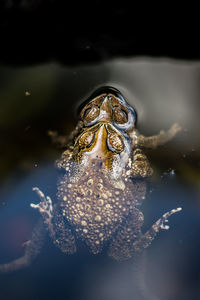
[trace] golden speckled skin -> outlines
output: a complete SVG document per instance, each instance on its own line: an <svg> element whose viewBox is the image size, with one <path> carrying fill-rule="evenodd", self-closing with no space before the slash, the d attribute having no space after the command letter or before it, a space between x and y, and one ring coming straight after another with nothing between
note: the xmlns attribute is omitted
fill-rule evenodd
<svg viewBox="0 0 200 300"><path fill-rule="evenodd" d="M38 188L34 188L41 200L38 204L30 204L33 208L38 209L42 217L32 234L32 238L26 244L24 256L9 263L0 265L0 272L6 272L19 269L30 264L40 250L44 233L46 228L56 245L65 253L71 254L76 251L76 241L80 239L85 242L91 252L96 255L107 245L108 255L118 260L123 260L131 257L135 253L140 252L147 248L161 229L170 229L166 223L169 216L181 210L181 208L173 209L165 214L153 224L149 231L143 234L141 230L144 218L139 206L145 198L146 190L145 178L152 175L153 171L142 148L154 148L165 143L174 137L181 129L179 125L175 124L167 131L162 131L156 136L146 137L140 134L135 127L136 115L134 109L127 104L120 92L113 88L104 88L95 93L81 110L79 121L75 129L68 138L59 136L53 132L49 132L53 139L67 148L55 165L65 173L58 182L57 200L53 206L50 197L46 197Z"/></svg>
<svg viewBox="0 0 200 300"><path fill-rule="evenodd" d="M109 174L101 165L101 161L97 161L87 166L82 175L76 182L71 181L69 175L64 175L58 187L58 199L61 203L63 215L74 229L78 238L80 238L84 240L91 250L95 254L101 251L106 241L110 240L119 227L128 216L134 213L135 207L145 196L146 187L144 181L136 180L133 183L128 177L126 182L126 172L122 175L121 180L126 183L123 190L114 186L111 182Z"/></svg>
<svg viewBox="0 0 200 300"><path fill-rule="evenodd" d="M89 104L82 110L81 115L84 125L75 137L75 142L73 147L65 152L57 163L59 168L64 168L67 172L60 181L58 185L58 192L57 196L61 207L63 216L67 221L75 234L76 238L81 238L87 244L91 251L95 254L100 252L108 240L112 246L113 237L125 220L138 217L138 209L135 207L145 198L146 186L144 181L136 179L133 182L130 175L131 173L132 141L128 135L123 131L118 129L113 122L114 118L121 124L127 123L129 110L127 105L125 104L122 112L118 98L111 94L103 94L89 102ZM135 239L133 232L138 231L137 224L128 235L129 237L132 232L131 242ZM93 122L93 118L100 116L96 122ZM133 129L134 123L128 126ZM116 107L111 107L114 101ZM144 218L140 215L140 220ZM83 113L87 110L87 114ZM119 253L121 257L123 253ZM112 112L115 109L115 114Z"/></svg>
<svg viewBox="0 0 200 300"><path fill-rule="evenodd" d="M152 175L152 170L146 157L138 145L138 140L152 147L152 143L157 145L164 136L164 143L168 140L179 130L178 126L171 132L162 133L158 136L148 138L141 136L135 128L135 112L128 104L113 93L103 93L91 100L82 110L80 114L80 121L82 125L75 129L73 142L57 162L58 168L63 169L67 172L58 183L58 201L63 217L72 229L75 237L74 243L76 239L81 239L86 242L91 252L95 254L99 253L105 245L109 245L108 250L109 255L117 259L126 259L132 256L134 242L142 238L141 227L143 223L143 214L137 208L145 198L146 190L146 183L144 178ZM63 251L69 253L73 252L67 248L67 241ZM149 243L153 238L149 236ZM74 251L76 248L74 244Z"/></svg>

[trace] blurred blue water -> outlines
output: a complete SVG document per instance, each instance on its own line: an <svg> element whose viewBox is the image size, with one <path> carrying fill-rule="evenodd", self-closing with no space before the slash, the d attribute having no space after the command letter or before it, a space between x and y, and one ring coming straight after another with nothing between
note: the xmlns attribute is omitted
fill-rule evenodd
<svg viewBox="0 0 200 300"><path fill-rule="evenodd" d="M124 263L115 262L108 258L105 253L95 256L88 253L86 248L80 245L77 254L70 256L64 254L52 244L51 239L47 237L41 253L30 267L10 274L4 274L0 276L0 299L91 299L101 300L106 299L144 299L140 290L138 280L138 273L142 272L134 258ZM162 231L147 251L146 268L145 278L147 287L152 289L155 294L160 295L161 299L198 299L199 293L200 271L199 253L200 247L199 239L200 217L196 191L184 185L174 177L164 176L159 182L150 184L149 189L154 191L148 193L142 209L145 216L143 231L147 230L163 213L170 209L182 206L184 211L169 218L170 231ZM32 192L32 186L38 186L47 195L51 196L55 200L57 173L51 163L38 166L29 174L13 174L12 178L2 186L0 196L3 201L0 211L0 259L2 263L23 255L21 244L29 238L33 227L39 217L37 212L30 208L29 203L38 201L37 195Z"/></svg>

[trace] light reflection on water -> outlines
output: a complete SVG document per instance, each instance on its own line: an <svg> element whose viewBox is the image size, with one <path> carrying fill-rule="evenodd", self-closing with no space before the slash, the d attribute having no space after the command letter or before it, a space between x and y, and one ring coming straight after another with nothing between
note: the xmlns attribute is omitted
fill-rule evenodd
<svg viewBox="0 0 200 300"><path fill-rule="evenodd" d="M136 106L139 118L138 125L142 133L154 134L161 129L166 129L174 122L179 122L190 134L184 133L162 148L148 152L155 171L155 176L149 184L149 192L142 208L145 218L143 233L166 211L181 206L184 210L169 219L170 230L161 232L146 253L146 267L145 278L146 286L160 299L198 299L200 275L199 250L199 230L200 226L199 209L199 174L196 168L199 160L199 106L197 102L198 91L199 67L194 65L166 63L161 64L150 61L146 64L140 61L115 61L101 66L83 67L75 71L55 66L45 66L32 73L33 69L25 70L30 72L29 81L21 69L20 86L17 80L18 70L7 70L12 76L7 76L7 89L1 84L0 98L4 112L4 117L1 121L1 131L5 132L3 145L4 155L1 159L2 172L1 176L4 181L1 186L0 203L0 261L5 262L24 254L21 244L29 238L32 229L38 218L38 213L29 207L29 203L38 201L37 196L32 191L32 186L37 186L55 200L57 173L52 163L60 154L46 137L46 129L60 129L69 132L73 125L73 111L78 102L92 90L101 85L114 85L128 96L134 94L129 103ZM123 263L114 262L105 255L93 256L80 246L78 253L72 256L65 255L53 246L48 236L43 250L31 267L15 273L0 276L0 299L98 299L145 299L144 294L140 290L142 269L134 259ZM7 97L12 108L12 102L21 99L20 107L16 107L16 120L13 114L11 121L9 104L4 105L3 98ZM31 94L22 101L22 94L29 87ZM175 176L166 175L168 169L175 170ZM33 85L34 78L40 73L40 79ZM39 95L40 101L33 103ZM15 94L13 99L12 88Z"/></svg>

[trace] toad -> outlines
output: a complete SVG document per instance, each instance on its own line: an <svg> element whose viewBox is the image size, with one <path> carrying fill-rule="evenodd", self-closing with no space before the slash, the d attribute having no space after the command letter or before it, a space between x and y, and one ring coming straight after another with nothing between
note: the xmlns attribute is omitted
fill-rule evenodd
<svg viewBox="0 0 200 300"><path fill-rule="evenodd" d="M54 204L49 196L45 196L38 187L33 188L40 198L40 203L31 205L32 208L37 209L40 215L40 219L33 231L31 239L26 243L24 256L8 263L0 265L0 271L5 272L19 269L30 264L40 251L46 230L55 244L63 253L72 254L77 251L77 240L82 240L93 254L99 254L105 247L109 256L117 260L126 260L148 247L159 231L169 229L168 218L182 209L179 207L165 213L161 218L157 220L147 232L142 233L142 228L144 217L140 207L146 195L146 179L152 175L153 171L147 158L143 151L144 148L155 148L171 140L181 129L179 125L174 123L168 131L161 131L158 135L147 137L143 136L136 128L136 112L126 101L119 91L107 86L96 91L82 108L77 126L68 138L57 136L55 132L50 133L53 139L67 146L60 159L56 161L56 166L64 172L58 183L57 199Z"/></svg>

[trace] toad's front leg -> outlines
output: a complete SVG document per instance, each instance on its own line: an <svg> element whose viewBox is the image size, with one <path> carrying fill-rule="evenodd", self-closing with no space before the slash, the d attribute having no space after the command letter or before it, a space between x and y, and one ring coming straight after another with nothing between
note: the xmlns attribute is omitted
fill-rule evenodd
<svg viewBox="0 0 200 300"><path fill-rule="evenodd" d="M134 150L132 156L132 162L131 171L132 177L139 177L143 178L151 176L153 173L153 171L148 160L146 156L143 152L141 148L156 148L156 147L164 144L172 139L182 128L177 124L173 124L168 131L165 131L161 130L160 133L154 136L146 137L140 134L138 130L134 129L133 130L133 131L129 133L130 137L132 140L132 145Z"/></svg>
<svg viewBox="0 0 200 300"><path fill-rule="evenodd" d="M163 145L172 139L176 134L182 130L181 126L178 124L176 123L172 125L168 131L161 130L159 134L152 136L147 137L140 134L138 130L135 129L131 132L129 134L132 140L133 146L137 148L138 147L150 148L154 149L159 146Z"/></svg>
<svg viewBox="0 0 200 300"><path fill-rule="evenodd" d="M63 217L61 208L60 208L58 204L53 206L51 198L49 196L45 196L42 191L38 190L40 189L36 187L32 189L37 193L41 200L40 203L36 204L31 203L31 207L39 210L40 214L42 215L43 221L47 228L49 232L50 236L55 244L55 245L59 247L61 251L68 254L72 254L76 252L76 248L75 239L69 226L65 221Z"/></svg>

